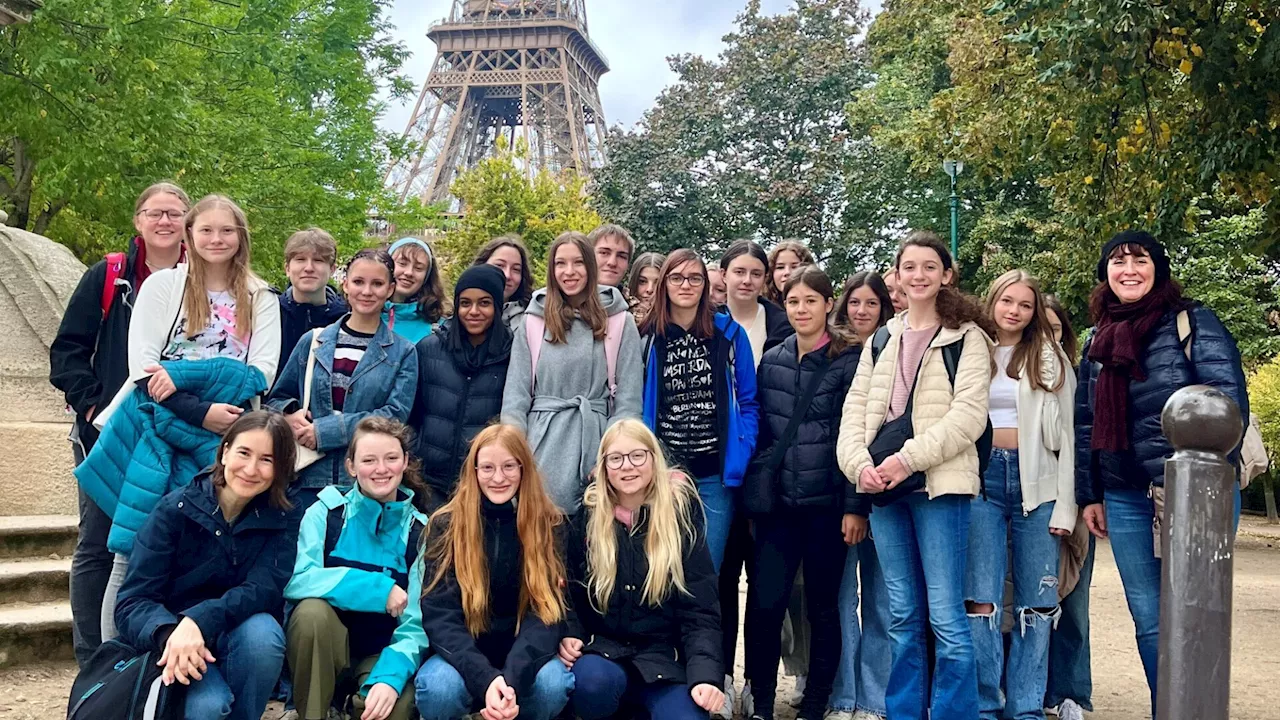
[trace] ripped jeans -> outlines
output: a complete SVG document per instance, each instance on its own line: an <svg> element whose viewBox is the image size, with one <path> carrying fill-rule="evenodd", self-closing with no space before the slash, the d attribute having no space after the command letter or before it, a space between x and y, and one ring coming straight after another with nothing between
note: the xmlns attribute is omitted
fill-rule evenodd
<svg viewBox="0 0 1280 720"><path fill-rule="evenodd" d="M1046 502L1028 513L1023 510L1017 450L994 449L985 478L986 499L979 497L972 500L969 531L968 564L965 583L966 601L994 606L989 614L969 610L969 620L977 663L980 717L984 720L1042 720L1048 669L1048 654L1051 631L1061 614L1058 597L1059 539L1048 531L1055 502ZM1001 618L1010 542L1012 546L1012 571L1015 618L1007 667L1001 631Z"/></svg>

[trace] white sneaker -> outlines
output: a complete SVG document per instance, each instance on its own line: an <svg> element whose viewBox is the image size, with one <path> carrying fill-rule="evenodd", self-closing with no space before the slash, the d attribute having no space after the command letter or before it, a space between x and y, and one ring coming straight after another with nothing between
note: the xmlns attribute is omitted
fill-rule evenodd
<svg viewBox="0 0 1280 720"><path fill-rule="evenodd" d="M824 720L855 720L854 712L841 710L829 710L824 717Z"/></svg>
<svg viewBox="0 0 1280 720"><path fill-rule="evenodd" d="M750 682L748 679L745 683L742 691L738 698L739 703L738 705L739 713L742 717L747 718L755 715L755 705Z"/></svg>
<svg viewBox="0 0 1280 720"><path fill-rule="evenodd" d="M858 710L853 716L853 720L886 720L886 718L867 710Z"/></svg>
<svg viewBox="0 0 1280 720"><path fill-rule="evenodd" d="M807 676L800 675L796 676L794 692L786 698L786 703L792 707L799 707L802 703L807 682Z"/></svg>
<svg viewBox="0 0 1280 720"><path fill-rule="evenodd" d="M1084 715L1083 710L1077 703L1069 699L1065 699L1058 708L1058 713L1060 720L1084 720Z"/></svg>
<svg viewBox="0 0 1280 720"><path fill-rule="evenodd" d="M300 720L299 712L295 709L293 710L289 710L285 712L280 716L279 720Z"/></svg>
<svg viewBox="0 0 1280 720"><path fill-rule="evenodd" d="M732 720L734 714L734 710L736 698L736 692L733 677L726 674L724 684L724 693L725 697L724 704L718 709L711 713L711 717L721 720Z"/></svg>

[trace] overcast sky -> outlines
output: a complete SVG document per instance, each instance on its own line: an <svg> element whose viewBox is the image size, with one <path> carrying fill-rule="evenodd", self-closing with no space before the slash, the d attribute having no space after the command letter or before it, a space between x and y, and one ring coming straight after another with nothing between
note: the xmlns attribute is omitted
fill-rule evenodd
<svg viewBox="0 0 1280 720"><path fill-rule="evenodd" d="M610 125L620 123L629 127L638 120L664 87L675 79L665 61L666 56L687 53L715 56L722 47L721 37L731 29L734 18L747 3L743 0L587 0L589 28L593 41L609 59L611 70L602 78L600 86L605 114ZM395 0L390 19L396 26L395 37L414 53L404 71L419 88L425 80L435 56L435 45L425 37L429 24L448 15L452 0ZM403 132L417 95L402 105L390 105L382 119L382 127L397 133ZM762 0L762 8L769 13L783 12L790 0ZM881 0L870 0L866 5L874 11L879 9Z"/></svg>

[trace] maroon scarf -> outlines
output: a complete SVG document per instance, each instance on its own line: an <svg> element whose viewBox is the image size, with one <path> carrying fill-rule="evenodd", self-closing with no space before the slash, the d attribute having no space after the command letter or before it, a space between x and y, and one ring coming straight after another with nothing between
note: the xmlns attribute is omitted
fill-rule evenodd
<svg viewBox="0 0 1280 720"><path fill-rule="evenodd" d="M1135 303L1123 304L1113 294L1108 298L1098 319L1089 352L1089 360L1102 364L1097 380L1094 401L1094 419L1091 443L1091 449L1117 452L1129 449L1128 420L1127 416L1130 381L1147 379L1139 362L1150 336L1167 312L1182 305L1181 295L1174 284L1166 282Z"/></svg>

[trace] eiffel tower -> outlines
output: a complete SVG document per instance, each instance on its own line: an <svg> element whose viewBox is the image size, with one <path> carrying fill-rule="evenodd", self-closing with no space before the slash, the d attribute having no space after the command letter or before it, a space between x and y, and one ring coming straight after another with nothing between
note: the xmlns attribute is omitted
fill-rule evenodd
<svg viewBox="0 0 1280 720"><path fill-rule="evenodd" d="M428 204L449 200L449 186L461 170L471 167L493 152L498 137L505 137L512 148L522 139L530 149L526 171L571 169L584 174L603 163L605 121L598 90L598 80L609 68L604 54L589 40L585 0L454 0L449 18L432 25L427 35L437 46L437 57L405 131L405 138L417 144L416 153L389 168L385 183L402 199L418 197Z"/></svg>

